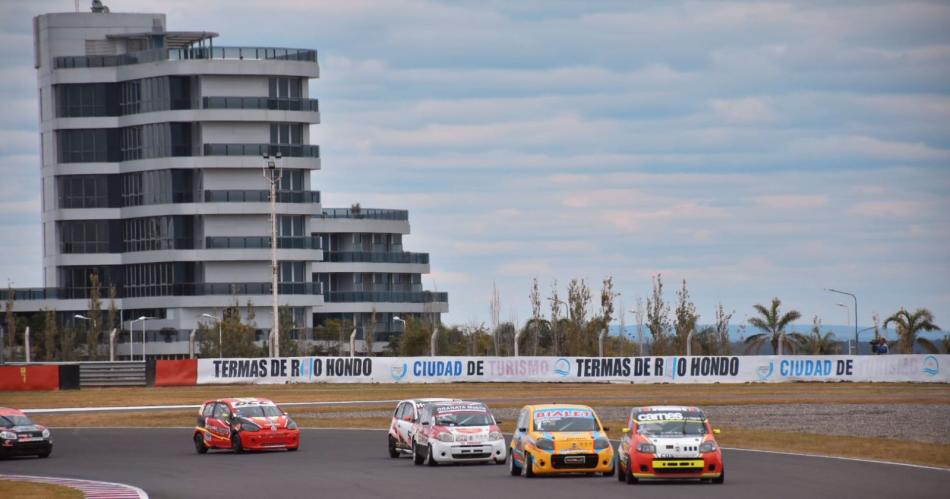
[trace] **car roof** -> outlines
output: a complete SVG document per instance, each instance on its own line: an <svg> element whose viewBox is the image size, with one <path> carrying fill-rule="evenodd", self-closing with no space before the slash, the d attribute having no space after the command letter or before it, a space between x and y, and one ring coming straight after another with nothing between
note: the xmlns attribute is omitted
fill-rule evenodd
<svg viewBox="0 0 950 499"><path fill-rule="evenodd" d="M250 403L273 404L275 403L270 400L265 398L255 397L242 397L238 398L225 398L207 401L205 404L216 402L223 403L232 406L236 404L243 403L245 404Z"/></svg>
<svg viewBox="0 0 950 499"><path fill-rule="evenodd" d="M532 411L548 409L557 408L579 409L583 409L592 410L592 408L588 406L579 404L571 404L551 403L546 404L542 404L530 405L526 407Z"/></svg>
<svg viewBox="0 0 950 499"><path fill-rule="evenodd" d="M691 406L658 405L655 406L647 406L635 407L631 410L634 412L672 412L676 411L685 412L704 412L697 407Z"/></svg>
<svg viewBox="0 0 950 499"><path fill-rule="evenodd" d="M17 409L11 408L0 407L0 415L11 415L26 416L26 414L22 411Z"/></svg>

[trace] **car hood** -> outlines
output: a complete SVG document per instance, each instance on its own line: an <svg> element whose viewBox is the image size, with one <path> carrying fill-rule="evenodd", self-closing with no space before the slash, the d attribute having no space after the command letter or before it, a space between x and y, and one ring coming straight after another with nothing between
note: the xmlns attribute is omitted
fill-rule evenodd
<svg viewBox="0 0 950 499"><path fill-rule="evenodd" d="M490 434L493 430L491 426L484 426L458 427L440 427L442 431L451 433L455 437L455 441L459 442L472 441L488 441ZM498 431L497 426L494 431Z"/></svg>
<svg viewBox="0 0 950 499"><path fill-rule="evenodd" d="M597 431L584 431L582 432L535 432L535 439L545 438L553 440L555 447L555 452L560 453L583 452L594 452L594 442L597 437L602 436L601 432Z"/></svg>
<svg viewBox="0 0 950 499"><path fill-rule="evenodd" d="M290 418L286 416L275 416L273 417L248 417L240 418L246 421L249 421L257 425L262 429L285 429L289 423Z"/></svg>
<svg viewBox="0 0 950 499"><path fill-rule="evenodd" d="M41 432L46 428L41 425L37 425L27 425L15 426L11 428L7 429L7 431L13 431L18 433L33 432Z"/></svg>

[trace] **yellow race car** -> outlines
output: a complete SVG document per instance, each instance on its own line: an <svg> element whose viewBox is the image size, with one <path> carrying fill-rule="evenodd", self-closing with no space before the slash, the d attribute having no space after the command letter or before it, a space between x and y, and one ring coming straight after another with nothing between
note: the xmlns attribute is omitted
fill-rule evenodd
<svg viewBox="0 0 950 499"><path fill-rule="evenodd" d="M541 474L582 473L601 473L605 476L612 476L615 472L614 452L606 433L608 429L603 427L592 408L583 405L563 404L526 405L520 412L516 428L511 441L508 462L509 473L514 476L521 475L529 478Z"/></svg>

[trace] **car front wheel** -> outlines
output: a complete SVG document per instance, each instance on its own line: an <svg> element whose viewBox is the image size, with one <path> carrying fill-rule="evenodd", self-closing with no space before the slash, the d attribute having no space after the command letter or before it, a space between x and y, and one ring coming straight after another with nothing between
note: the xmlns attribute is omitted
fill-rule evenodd
<svg viewBox="0 0 950 499"><path fill-rule="evenodd" d="M533 470L533 459L530 453L526 452L524 454L524 464L522 468L522 475L526 478L532 478L536 475Z"/></svg>
<svg viewBox="0 0 950 499"><path fill-rule="evenodd" d="M425 459L425 464L429 466L435 466L438 464L434 457L434 452L430 443L427 447L427 451Z"/></svg>
<svg viewBox="0 0 950 499"><path fill-rule="evenodd" d="M628 464L625 475L625 480L627 484L637 484L639 481L639 479L633 475L632 467L632 463L628 462Z"/></svg>
<svg viewBox="0 0 950 499"><path fill-rule="evenodd" d="M513 452L509 451L507 460L508 462L508 469L511 476L519 476L521 473L521 469L515 461L513 456Z"/></svg>
<svg viewBox="0 0 950 499"><path fill-rule="evenodd" d="M425 456L421 455L419 451L418 445L414 440L412 446L413 463L416 465L423 465L425 458Z"/></svg>
<svg viewBox="0 0 950 499"><path fill-rule="evenodd" d="M194 441L195 449L198 454L203 454L207 453L208 449L203 440L201 434L196 434L194 437Z"/></svg>
<svg viewBox="0 0 950 499"><path fill-rule="evenodd" d="M723 484L724 482L725 477L724 466L723 468L720 475L721 476L712 479L712 483L717 484Z"/></svg>
<svg viewBox="0 0 950 499"><path fill-rule="evenodd" d="M240 435L236 433L231 436L231 447L234 452L240 454L244 452L244 451L240 436Z"/></svg>
<svg viewBox="0 0 950 499"><path fill-rule="evenodd" d="M390 458L399 458L399 452L396 447L396 442L392 435L388 435L388 452Z"/></svg>

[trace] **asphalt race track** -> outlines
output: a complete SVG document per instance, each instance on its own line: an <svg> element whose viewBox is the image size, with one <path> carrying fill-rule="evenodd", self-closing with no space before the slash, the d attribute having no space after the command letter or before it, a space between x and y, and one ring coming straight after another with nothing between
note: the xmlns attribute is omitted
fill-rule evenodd
<svg viewBox="0 0 950 499"><path fill-rule="evenodd" d="M717 485L694 482L625 484L611 478L579 476L529 479L509 476L504 465L476 465L428 467L414 466L408 458L390 459L385 452L386 432L367 430L304 430L299 452L274 452L238 455L221 451L198 455L193 449L190 429L54 429L54 452L49 459L21 458L0 461L0 473L82 478L125 483L143 488L153 498L272 498L281 497L480 498L520 497L569 498L635 497L772 498L888 498L945 497L950 483L950 471L843 460L739 451L725 451L726 484Z"/></svg>

